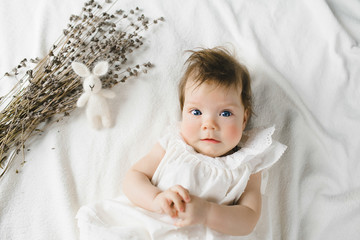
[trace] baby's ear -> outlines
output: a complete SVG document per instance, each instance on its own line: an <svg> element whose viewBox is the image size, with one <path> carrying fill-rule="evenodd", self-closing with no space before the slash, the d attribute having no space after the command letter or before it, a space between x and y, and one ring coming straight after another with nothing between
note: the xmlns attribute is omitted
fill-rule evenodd
<svg viewBox="0 0 360 240"><path fill-rule="evenodd" d="M108 70L109 67L107 62L105 61L100 61L102 62L98 62L95 66L93 70L93 74L97 76L101 76L106 74Z"/></svg>
<svg viewBox="0 0 360 240"><path fill-rule="evenodd" d="M244 113L243 126L243 130L244 130L250 117L250 111L247 109L245 109Z"/></svg>
<svg viewBox="0 0 360 240"><path fill-rule="evenodd" d="M71 65L73 69L76 74L82 77L86 77L90 75L90 72L86 65L83 64L78 62L71 62L73 63Z"/></svg>

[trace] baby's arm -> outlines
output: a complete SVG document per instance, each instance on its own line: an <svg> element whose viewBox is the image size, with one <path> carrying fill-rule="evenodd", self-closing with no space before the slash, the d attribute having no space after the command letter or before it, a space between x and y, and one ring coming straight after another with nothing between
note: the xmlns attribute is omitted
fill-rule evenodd
<svg viewBox="0 0 360 240"><path fill-rule="evenodd" d="M174 186L165 191L162 191L151 183L151 179L165 153L165 151L158 142L149 153L132 166L130 170L127 173L124 180L123 187L124 192L127 196L134 204L150 211L161 213L165 213L171 216L176 216L178 211L185 211L185 202L190 201L190 196L187 190L180 186Z"/></svg>
<svg viewBox="0 0 360 240"><path fill-rule="evenodd" d="M184 226L201 223L212 229L216 230L216 231L230 235L247 235L252 232L260 216L261 210L261 195L260 191L261 179L261 172L250 176L247 186L237 205L230 206L215 204L199 198L192 196L190 203L187 203L185 213L179 213L180 220L177 225L180 226Z"/></svg>

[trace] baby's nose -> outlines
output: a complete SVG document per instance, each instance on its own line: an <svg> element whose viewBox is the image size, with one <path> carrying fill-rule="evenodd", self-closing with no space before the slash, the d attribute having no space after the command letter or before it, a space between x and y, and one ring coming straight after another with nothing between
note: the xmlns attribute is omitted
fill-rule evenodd
<svg viewBox="0 0 360 240"><path fill-rule="evenodd" d="M205 130L216 130L218 129L218 125L216 121L212 118L209 118L205 119L205 120L202 125L202 129Z"/></svg>

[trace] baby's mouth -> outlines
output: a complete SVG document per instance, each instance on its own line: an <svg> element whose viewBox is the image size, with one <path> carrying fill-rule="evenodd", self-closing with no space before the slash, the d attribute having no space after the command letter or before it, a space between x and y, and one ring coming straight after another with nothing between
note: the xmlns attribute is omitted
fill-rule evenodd
<svg viewBox="0 0 360 240"><path fill-rule="evenodd" d="M221 142L215 139L209 138L205 138L200 140L203 142L214 143L219 143Z"/></svg>

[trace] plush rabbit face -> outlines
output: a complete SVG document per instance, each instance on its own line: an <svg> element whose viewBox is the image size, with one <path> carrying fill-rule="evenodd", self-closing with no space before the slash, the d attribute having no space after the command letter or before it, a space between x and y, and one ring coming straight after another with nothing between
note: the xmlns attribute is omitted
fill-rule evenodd
<svg viewBox="0 0 360 240"><path fill-rule="evenodd" d="M87 77L86 77L84 81L83 82L83 87L85 92L98 93L102 88L102 84L100 80L97 76L92 75Z"/></svg>
<svg viewBox="0 0 360 240"><path fill-rule="evenodd" d="M75 73L84 78L85 78L83 82L84 91L86 92L93 93L98 93L102 88L102 84L99 78L99 77L104 75L107 73L108 69L108 63L104 61L96 64L94 68L92 74L89 70L86 65L82 64L83 63L74 62L72 63L72 67L75 72Z"/></svg>

